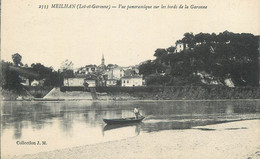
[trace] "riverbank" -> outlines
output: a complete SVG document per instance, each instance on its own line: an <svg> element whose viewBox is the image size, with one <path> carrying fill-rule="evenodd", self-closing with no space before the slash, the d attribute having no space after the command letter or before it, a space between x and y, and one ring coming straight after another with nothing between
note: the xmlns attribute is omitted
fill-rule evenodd
<svg viewBox="0 0 260 159"><path fill-rule="evenodd" d="M96 87L94 92L86 91L85 92L84 87L68 87L54 88L50 90L34 89L25 89L21 92L10 91L6 90L1 90L0 95L0 99L7 100L31 100L35 98L38 100L47 101L54 100L93 100L91 99L100 100L114 100L118 101L129 100L221 100L254 99L260 99L260 87L234 87L234 88L219 86L209 86L187 87L170 87L172 86L158 87L154 86L152 87ZM39 96L40 92L44 92L46 94Z"/></svg>
<svg viewBox="0 0 260 159"><path fill-rule="evenodd" d="M108 98L106 99L123 100L178 100L207 100L230 99L260 99L260 87L236 87L230 88L232 87L214 86L199 86L185 87L181 86L177 87L169 86L151 86L147 87L106 87L96 88L97 92L104 93L108 94L104 97L100 96L99 99Z"/></svg>
<svg viewBox="0 0 260 159"><path fill-rule="evenodd" d="M260 87L232 87L216 86L210 85L212 86L157 86L135 87L95 87L97 100L156 100L203 100L240 99L260 99ZM83 87L60 87L60 91L66 94L77 92L82 92L83 95L85 91Z"/></svg>
<svg viewBox="0 0 260 159"><path fill-rule="evenodd" d="M155 159L160 158L164 159L173 158L184 158L182 159L190 158L195 159L206 158L213 159L226 158L231 159L236 158L247 158L253 159L260 158L260 120L245 120L247 121L242 121L198 127L184 130L169 130L152 133L148 133L140 134L139 136L122 140L97 144L93 145L89 145L46 152L39 153L30 155L16 156L13 158L32 159L39 158L43 159L54 158L75 158L79 159L88 158L108 158L119 159L124 158L128 159L137 158L146 158Z"/></svg>

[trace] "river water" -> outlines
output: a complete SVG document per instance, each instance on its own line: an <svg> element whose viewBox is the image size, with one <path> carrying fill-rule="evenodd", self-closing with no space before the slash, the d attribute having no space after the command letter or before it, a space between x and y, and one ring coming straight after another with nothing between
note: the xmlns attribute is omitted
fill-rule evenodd
<svg viewBox="0 0 260 159"><path fill-rule="evenodd" d="M57 102L9 101L1 101L1 148L2 158L9 157L15 155L28 154L64 148L80 146L112 141L134 137L143 133L152 133L165 130L170 130L191 129L197 126L201 126L241 120L254 119L260 119L260 100L237 100L233 101L65 101ZM124 125L116 125L108 126L103 122L102 118L110 118L133 117L133 107L139 106L141 114L146 117L141 123Z"/></svg>

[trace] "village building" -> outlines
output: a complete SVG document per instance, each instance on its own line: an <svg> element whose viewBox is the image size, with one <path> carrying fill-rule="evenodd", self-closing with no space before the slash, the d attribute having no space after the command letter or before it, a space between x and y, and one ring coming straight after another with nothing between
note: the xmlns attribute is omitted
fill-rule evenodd
<svg viewBox="0 0 260 159"><path fill-rule="evenodd" d="M124 76L128 76L137 75L139 74L139 69L136 67L128 67L124 69Z"/></svg>
<svg viewBox="0 0 260 159"><path fill-rule="evenodd" d="M85 87L87 83L88 88L89 87L96 87L96 86L97 81L96 78L88 75L83 75L83 74L81 75L76 75L73 77L64 77L64 80L63 85L69 87Z"/></svg>
<svg viewBox="0 0 260 159"><path fill-rule="evenodd" d="M186 44L182 42L177 42L179 43L176 43L175 49L176 47L175 52L175 53L179 53L184 50L188 48L188 44Z"/></svg>
<svg viewBox="0 0 260 159"><path fill-rule="evenodd" d="M125 76L121 78L121 86L124 87L137 87L144 86L143 81L144 83L143 78L143 76L139 75L135 75L131 76Z"/></svg>
<svg viewBox="0 0 260 159"><path fill-rule="evenodd" d="M107 72L108 71L114 68L119 67L118 65L114 64L108 64L106 67Z"/></svg>
<svg viewBox="0 0 260 159"><path fill-rule="evenodd" d="M45 79L40 79L42 80L34 80L31 82L31 86L43 86L45 81Z"/></svg>
<svg viewBox="0 0 260 159"><path fill-rule="evenodd" d="M98 67L95 65L89 65L85 66L86 71L85 74L88 74L96 72Z"/></svg>
<svg viewBox="0 0 260 159"><path fill-rule="evenodd" d="M110 66L108 67L106 72L104 73L106 86L109 87L113 86L117 86L117 85L119 82L122 76L123 78L124 74L124 70L123 68L116 65L111 66L113 65Z"/></svg>
<svg viewBox="0 0 260 159"><path fill-rule="evenodd" d="M124 69L121 67L114 67L116 68L111 68L110 70L106 72L108 79L113 79L120 80L120 78L124 76Z"/></svg>
<svg viewBox="0 0 260 159"><path fill-rule="evenodd" d="M106 71L106 67L105 62L104 55L102 55L101 64L99 66L91 64L79 68L74 71L76 75L77 74L98 74L102 73Z"/></svg>
<svg viewBox="0 0 260 159"><path fill-rule="evenodd" d="M116 66L114 67L110 67L108 71L106 72L107 78L106 82L106 86L110 87L111 86L116 86L120 83L121 79L122 78L126 76L131 76L138 75L139 71L136 67L122 67Z"/></svg>
<svg viewBox="0 0 260 159"><path fill-rule="evenodd" d="M84 67L82 67L78 69L75 73L78 74L91 74L96 72L98 68L96 65L87 65Z"/></svg>
<svg viewBox="0 0 260 159"><path fill-rule="evenodd" d="M123 86L131 87L134 86L143 86L143 80L141 76L139 76L139 72L138 67L134 66L126 67L121 67L115 64L110 64L106 66L105 63L105 59L103 54L102 56L101 63L99 66L93 65L87 65L78 69L75 73L67 71L63 73L64 77L64 86L71 87L85 86L83 85L87 83L88 83L90 88L91 87L104 87ZM122 78L128 78L126 77L131 77L131 79L128 79L128 83L127 84L127 79L125 84L121 84L122 82Z"/></svg>
<svg viewBox="0 0 260 159"><path fill-rule="evenodd" d="M27 78L23 76L19 75L19 77L21 80L21 84L25 86L30 86L31 85L31 81Z"/></svg>
<svg viewBox="0 0 260 159"><path fill-rule="evenodd" d="M113 86L117 86L118 80L114 79L110 79L106 80L106 86L109 87Z"/></svg>

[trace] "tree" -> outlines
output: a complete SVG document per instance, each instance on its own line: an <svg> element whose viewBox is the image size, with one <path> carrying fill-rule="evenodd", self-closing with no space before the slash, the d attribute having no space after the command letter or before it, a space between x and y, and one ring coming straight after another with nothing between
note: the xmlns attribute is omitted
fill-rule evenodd
<svg viewBox="0 0 260 159"><path fill-rule="evenodd" d="M230 78L235 86L259 86L259 59L258 55L259 41L259 37L249 34L244 33L240 34L236 34L231 32L226 31L217 35L214 33L210 34L206 33L201 33L194 35L191 33L185 33L183 39L176 42L177 43L181 42L188 45L190 49L186 49L178 54L174 54L175 47L170 47L167 49L157 49L154 55L156 59L152 61L151 60L139 66L140 73L149 79L148 85L151 84L163 84L164 76L170 76L171 81L167 84L174 85L197 85L201 85L206 79L208 84L216 83L220 85L227 85L225 81ZM149 76L157 73L162 73L158 76ZM168 77L166 81L170 80Z"/></svg>
<svg viewBox="0 0 260 159"><path fill-rule="evenodd" d="M70 61L68 59L64 60L61 64L61 68L60 66L61 70L73 70L74 65L72 61Z"/></svg>
<svg viewBox="0 0 260 159"><path fill-rule="evenodd" d="M16 67L17 66L20 64L22 66L23 65L21 61L22 60L22 56L18 53L16 53L12 55L12 59Z"/></svg>
<svg viewBox="0 0 260 159"><path fill-rule="evenodd" d="M39 79L43 79L45 80L44 83L45 86L60 86L61 82L60 74L52 69L51 67L46 67L40 63L33 63L31 66L32 70L36 72L40 75Z"/></svg>
<svg viewBox="0 0 260 159"><path fill-rule="evenodd" d="M169 64L168 53L166 50L167 49L157 49L156 51L155 49L155 54L153 55L157 58L154 61L154 62L156 66L156 72L161 73L161 72L165 72L165 70L164 65L168 65Z"/></svg>
<svg viewBox="0 0 260 159"><path fill-rule="evenodd" d="M186 33L185 32L184 37L181 41L185 44L188 44L188 47L193 47L194 45L194 37L193 33Z"/></svg>
<svg viewBox="0 0 260 159"><path fill-rule="evenodd" d="M154 54L155 57L158 58L163 57L161 56L167 55L167 51L164 49L157 49Z"/></svg>
<svg viewBox="0 0 260 159"><path fill-rule="evenodd" d="M150 75L145 78L146 80L147 85L166 85L170 82L170 78L172 77L168 76L157 74L152 74Z"/></svg>
<svg viewBox="0 0 260 159"><path fill-rule="evenodd" d="M2 87L2 88L12 90L18 91L21 90L21 79L17 73L17 72L14 71L9 69L9 66L13 65L12 64L8 62L1 61L1 79L0 83Z"/></svg>
<svg viewBox="0 0 260 159"><path fill-rule="evenodd" d="M167 52L171 54L175 52L176 48L172 46L168 48L167 47Z"/></svg>
<svg viewBox="0 0 260 159"><path fill-rule="evenodd" d="M235 86L257 86L258 84L258 56L258 39L256 39L254 35L250 34L237 34L230 32L226 31L217 35L213 33L214 34L210 34L200 33L195 36L195 42L199 43L199 45L194 46L195 64L197 72L203 72L207 74L213 80L225 85L225 80L229 78L231 79Z"/></svg>
<svg viewBox="0 0 260 159"><path fill-rule="evenodd" d="M156 72L156 67L154 63L155 62L153 62L150 60L144 63L139 66L139 73L144 75L145 76L152 74Z"/></svg>

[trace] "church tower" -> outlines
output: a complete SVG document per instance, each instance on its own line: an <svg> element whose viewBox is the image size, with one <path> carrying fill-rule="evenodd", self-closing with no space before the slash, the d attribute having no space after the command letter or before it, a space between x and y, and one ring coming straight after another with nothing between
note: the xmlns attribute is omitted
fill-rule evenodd
<svg viewBox="0 0 260 159"><path fill-rule="evenodd" d="M107 69L106 68L105 61L104 54L102 54L101 65L98 66L103 70Z"/></svg>
<svg viewBox="0 0 260 159"><path fill-rule="evenodd" d="M104 68L105 64L104 54L102 54L101 66L103 66Z"/></svg>

